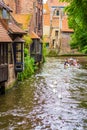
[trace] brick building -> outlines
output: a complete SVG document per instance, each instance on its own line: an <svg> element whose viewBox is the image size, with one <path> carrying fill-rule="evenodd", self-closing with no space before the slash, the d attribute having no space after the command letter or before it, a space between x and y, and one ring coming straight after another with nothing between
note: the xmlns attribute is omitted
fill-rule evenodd
<svg viewBox="0 0 87 130"><path fill-rule="evenodd" d="M70 42L70 34L74 33L73 32L73 30L71 30L68 26L67 16L64 12L64 8L68 5L67 4L66 2L59 2L59 0L47 0L47 3L46 4L48 5L50 12L50 13L51 14L47 13L48 18L50 16L50 25L48 20L44 19L44 23L43 27L46 27L46 24L49 24L50 30L49 28L49 33L48 37L50 37L49 42L50 47L52 48L56 48L63 53L69 53L70 51L69 40ZM46 14L44 13L44 17L47 17L45 16ZM46 33L44 32L43 32L44 34Z"/></svg>
<svg viewBox="0 0 87 130"><path fill-rule="evenodd" d="M43 33L43 26L42 28L43 24L42 26L43 22L42 24L43 20L42 22L43 18L43 12L42 14L43 8L43 1L41 0L4 0L4 2L12 8L13 12L12 14L13 16L17 21L18 22L22 24L22 22L23 24L25 19L28 23L27 22L27 27L28 29L30 25L30 30L28 31L33 31L38 35L41 37L42 37ZM31 17L27 17L28 14L28 16L30 15Z"/></svg>
<svg viewBox="0 0 87 130"><path fill-rule="evenodd" d="M17 77L17 73L23 71L24 65L24 40L22 38L25 33L25 31L24 31L18 26L14 20L11 15L12 9L6 5L3 1L0 1L0 94L6 93L5 92L5 86L7 86L12 85L15 81Z"/></svg>
<svg viewBox="0 0 87 130"><path fill-rule="evenodd" d="M6 4L10 6L12 8L13 12L14 13L27 14L32 13L33 8L33 4L34 0L4 0ZM29 5L29 6L28 7L28 5Z"/></svg>
<svg viewBox="0 0 87 130"><path fill-rule="evenodd" d="M35 38L37 39L38 36L40 38L37 40L36 41L39 41L37 42L36 42L38 47L36 47L36 44L35 46L36 48L40 49L38 48L41 48L40 51L39 51L40 50L34 49L37 50L36 53L38 52L37 51L40 52L42 53L42 47L41 43L39 47L39 44L42 38L43 34L43 12L42 14L43 10L43 1L41 0L12 0L10 3L9 0L5 0L5 3L9 5L13 10L12 16L15 18L18 23L20 23L20 24L30 35L33 31L33 35L35 32L37 36L36 38L35 36L34 41L35 41ZM32 53L31 51L30 53ZM40 55L42 55L41 53Z"/></svg>

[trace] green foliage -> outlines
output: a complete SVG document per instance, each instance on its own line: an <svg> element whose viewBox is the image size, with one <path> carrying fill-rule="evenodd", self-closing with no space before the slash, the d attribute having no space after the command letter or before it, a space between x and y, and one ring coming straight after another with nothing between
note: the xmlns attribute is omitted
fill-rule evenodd
<svg viewBox="0 0 87 130"><path fill-rule="evenodd" d="M85 54L87 54L87 45L83 48L82 52Z"/></svg>
<svg viewBox="0 0 87 130"><path fill-rule="evenodd" d="M25 35L24 37L25 43L25 47L28 48L29 48L29 44L33 43L32 42L32 40L29 35Z"/></svg>
<svg viewBox="0 0 87 130"><path fill-rule="evenodd" d="M28 56L29 54L28 49L26 48L24 48L24 57Z"/></svg>
<svg viewBox="0 0 87 130"><path fill-rule="evenodd" d="M33 74L34 74L34 73L36 69L36 67L34 63L34 59L29 57L28 54L28 49L26 47L24 51L25 54L23 54L27 57L24 58L24 71L20 73L18 73L18 79L19 81L23 81L25 79L29 77Z"/></svg>
<svg viewBox="0 0 87 130"><path fill-rule="evenodd" d="M70 4L66 7L65 11L66 11L68 15L68 19L69 27L73 29L74 31L73 36L72 34L72 39L70 44L72 48L76 48L80 51L87 54L87 50L86 52L87 47L85 47L87 44L87 1L85 0L59 0L63 2L64 2L64 1L69 3Z"/></svg>
<svg viewBox="0 0 87 130"><path fill-rule="evenodd" d="M54 57L58 56L58 50L53 49L48 52L48 56L53 56Z"/></svg>
<svg viewBox="0 0 87 130"><path fill-rule="evenodd" d="M43 51L42 49L43 53L42 51L43 57L43 62L45 62L45 57L46 57L48 53L48 49L46 44L48 44L44 41L44 37L43 39Z"/></svg>
<svg viewBox="0 0 87 130"><path fill-rule="evenodd" d="M43 43L43 55L45 58L47 54L47 50L46 43Z"/></svg>

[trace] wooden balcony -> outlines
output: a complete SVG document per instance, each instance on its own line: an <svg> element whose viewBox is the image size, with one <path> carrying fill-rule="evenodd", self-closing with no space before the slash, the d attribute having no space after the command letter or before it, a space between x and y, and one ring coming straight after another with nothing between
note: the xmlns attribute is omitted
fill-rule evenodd
<svg viewBox="0 0 87 130"><path fill-rule="evenodd" d="M4 82L8 80L8 65L7 64L5 65L0 65L0 82Z"/></svg>

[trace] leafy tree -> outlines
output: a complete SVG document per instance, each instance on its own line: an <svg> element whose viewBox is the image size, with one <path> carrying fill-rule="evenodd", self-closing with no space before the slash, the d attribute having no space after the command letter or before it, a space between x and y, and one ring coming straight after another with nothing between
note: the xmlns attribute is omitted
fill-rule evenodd
<svg viewBox="0 0 87 130"><path fill-rule="evenodd" d="M68 17L68 21L69 27L73 29L74 30L74 34L73 32L71 43L70 43L72 48L76 48L80 51L84 53L87 53L87 0L59 0L63 2L67 2L69 3L67 7L65 9L66 13L67 11Z"/></svg>
<svg viewBox="0 0 87 130"><path fill-rule="evenodd" d="M25 41L25 47L28 48L29 48L29 46L32 42L32 40L28 34L23 36L25 37L23 38Z"/></svg>

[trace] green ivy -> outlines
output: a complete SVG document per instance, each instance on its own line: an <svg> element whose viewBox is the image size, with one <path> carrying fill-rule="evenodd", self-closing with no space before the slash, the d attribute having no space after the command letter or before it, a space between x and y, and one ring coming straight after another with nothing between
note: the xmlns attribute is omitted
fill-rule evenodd
<svg viewBox="0 0 87 130"><path fill-rule="evenodd" d="M24 50L25 59L24 57L24 71L19 73L18 74L18 79L19 81L23 81L25 79L29 77L33 74L34 74L34 73L37 68L34 63L34 59L29 57L28 50L26 47Z"/></svg>

